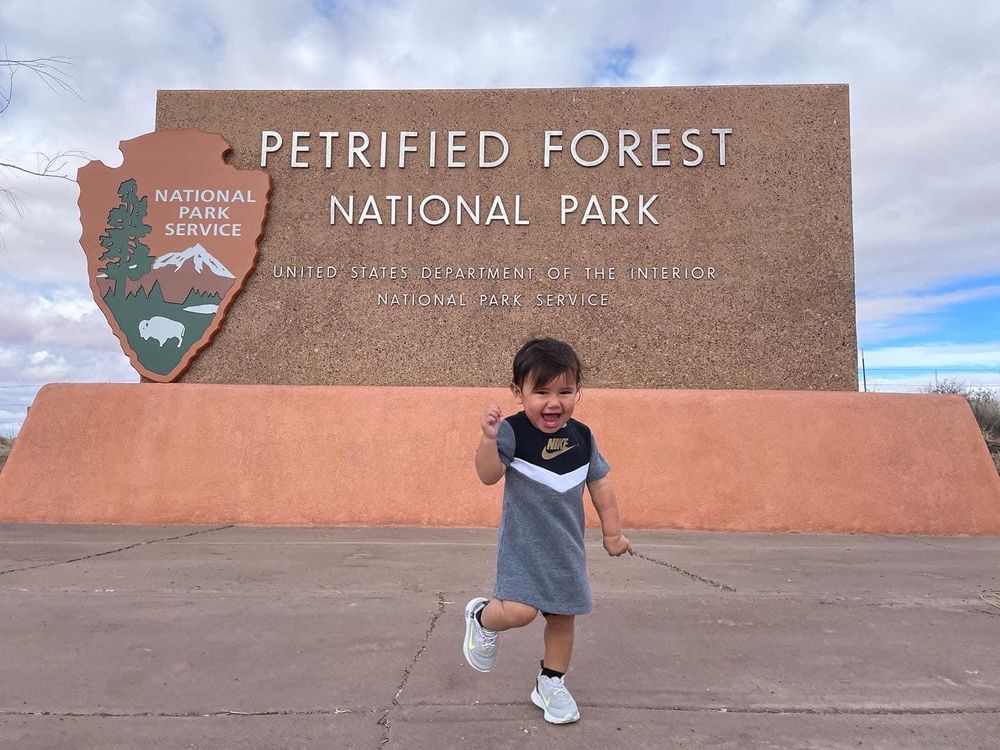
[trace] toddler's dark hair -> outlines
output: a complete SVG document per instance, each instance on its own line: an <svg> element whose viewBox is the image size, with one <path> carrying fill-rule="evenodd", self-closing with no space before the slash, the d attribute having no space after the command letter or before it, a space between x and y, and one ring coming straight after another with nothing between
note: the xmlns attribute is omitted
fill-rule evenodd
<svg viewBox="0 0 1000 750"><path fill-rule="evenodd" d="M576 353L569 344L552 338L536 338L524 344L515 356L513 363L513 384L521 389L527 376L531 374L536 384L547 384L564 373L570 373L579 386L582 380L582 365Z"/></svg>

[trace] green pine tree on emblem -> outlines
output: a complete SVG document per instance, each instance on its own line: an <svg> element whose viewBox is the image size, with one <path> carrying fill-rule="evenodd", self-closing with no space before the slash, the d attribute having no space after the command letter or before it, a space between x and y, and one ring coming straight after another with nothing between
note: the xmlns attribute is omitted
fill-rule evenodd
<svg viewBox="0 0 1000 750"><path fill-rule="evenodd" d="M153 230L147 222L148 196L139 197L136 179L129 179L120 183L118 190L119 204L108 211L106 231L98 239L103 252L99 257L98 282L103 300L141 365L152 373L166 374L174 369L194 342L198 342L213 321L224 295L236 278L200 244L178 251L154 256L144 240ZM190 262L190 276L178 272L186 262ZM208 289L194 288L194 280Z"/></svg>
<svg viewBox="0 0 1000 750"><path fill-rule="evenodd" d="M106 265L98 270L114 283L114 297L122 301L126 296L127 280L138 280L150 271L152 264L148 246L141 241L152 229L144 221L147 211L148 196L138 198L136 180L130 179L121 183L118 192L121 203L109 211L107 228L99 241L105 251L98 260L106 261Z"/></svg>

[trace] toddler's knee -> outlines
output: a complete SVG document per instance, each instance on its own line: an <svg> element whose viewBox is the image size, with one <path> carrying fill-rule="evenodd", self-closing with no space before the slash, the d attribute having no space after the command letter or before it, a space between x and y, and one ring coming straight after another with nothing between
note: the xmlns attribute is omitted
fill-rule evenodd
<svg viewBox="0 0 1000 750"><path fill-rule="evenodd" d="M505 614L512 627L523 627L531 623L537 616L538 610L527 605L515 602L504 602Z"/></svg>

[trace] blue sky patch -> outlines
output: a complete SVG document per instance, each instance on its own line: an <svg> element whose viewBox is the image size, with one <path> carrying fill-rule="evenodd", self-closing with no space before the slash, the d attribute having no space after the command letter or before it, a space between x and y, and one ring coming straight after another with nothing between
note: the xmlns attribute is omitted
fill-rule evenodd
<svg viewBox="0 0 1000 750"><path fill-rule="evenodd" d="M632 75L631 67L637 55L637 50L634 44L629 44L624 46L605 49L597 61L591 78L593 82L602 81L624 81Z"/></svg>

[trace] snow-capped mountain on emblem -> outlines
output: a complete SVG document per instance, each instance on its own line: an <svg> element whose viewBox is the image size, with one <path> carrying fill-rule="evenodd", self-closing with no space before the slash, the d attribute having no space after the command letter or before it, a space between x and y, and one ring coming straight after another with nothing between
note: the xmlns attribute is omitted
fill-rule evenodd
<svg viewBox="0 0 1000 750"><path fill-rule="evenodd" d="M165 300L176 303L182 303L193 292L224 297L235 281L235 276L217 259L199 243L182 251L164 254L156 257L153 262L151 271L140 280L148 291L152 288L153 283L158 283Z"/></svg>
<svg viewBox="0 0 1000 750"><path fill-rule="evenodd" d="M192 261L196 272L201 273L206 265L209 271L219 276L234 279L234 275L217 259L208 252L201 244L197 243L183 251L165 254L157 257L152 266L153 270L169 266L179 269L188 261Z"/></svg>
<svg viewBox="0 0 1000 750"><path fill-rule="evenodd" d="M149 257L152 261L151 270L139 277L131 276L125 279L125 294L130 297L142 289L147 293L152 291L154 284L158 284L160 292L165 301L177 304L183 303L190 294L224 296L235 282L235 276L199 243L182 251ZM114 291L115 282L105 274L98 274L98 284L103 298L107 299L109 291Z"/></svg>
<svg viewBox="0 0 1000 750"><path fill-rule="evenodd" d="M263 230L271 178L261 170L239 170L223 161L230 147L221 136L194 130L154 132L120 144L125 157L122 167L112 169L95 160L79 170L82 237L94 297L136 369L145 377L162 382L175 381L210 340L254 267Z"/></svg>

